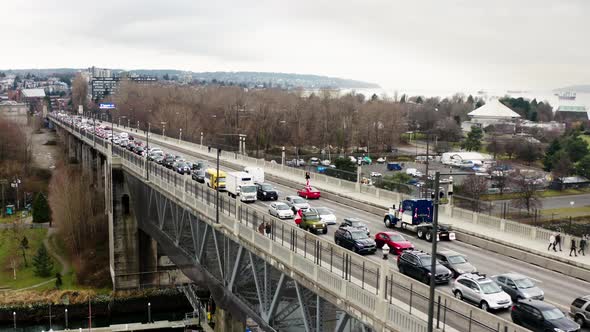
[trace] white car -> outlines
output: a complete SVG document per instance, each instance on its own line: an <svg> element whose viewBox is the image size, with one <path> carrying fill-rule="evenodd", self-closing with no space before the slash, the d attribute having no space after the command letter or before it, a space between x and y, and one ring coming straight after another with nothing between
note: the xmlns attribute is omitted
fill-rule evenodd
<svg viewBox="0 0 590 332"><path fill-rule="evenodd" d="M274 202L270 204L269 209L269 214L273 216L277 217L281 219L289 219L294 217L294 214L290 207L286 203L280 202Z"/></svg>
<svg viewBox="0 0 590 332"><path fill-rule="evenodd" d="M305 211L309 209L310 207L309 203L304 199L298 196L291 195L293 196L289 196L285 197L285 203L295 212L301 209Z"/></svg>
<svg viewBox="0 0 590 332"><path fill-rule="evenodd" d="M311 159L310 157L310 165L314 166L318 166L320 163L320 159L316 157L312 157Z"/></svg>
<svg viewBox="0 0 590 332"><path fill-rule="evenodd" d="M337 220L336 216L335 216L331 210L325 207L318 207L316 208L310 208L310 211L313 212L317 213L320 217L322 221L329 225L333 225L336 224Z"/></svg>
<svg viewBox="0 0 590 332"><path fill-rule="evenodd" d="M123 132L119 134L120 138L121 138L125 139L129 137L129 135L127 133Z"/></svg>
<svg viewBox="0 0 590 332"><path fill-rule="evenodd" d="M482 310L487 311L491 309L506 309L512 307L512 301L510 296L494 281L479 273L467 273L459 276L455 281L452 288L452 292L455 296L458 299L471 302L479 306Z"/></svg>
<svg viewBox="0 0 590 332"><path fill-rule="evenodd" d="M377 163L381 164L384 163L385 163L386 159L385 159L382 157L381 157L377 159Z"/></svg>
<svg viewBox="0 0 590 332"><path fill-rule="evenodd" d="M373 177L382 177L382 174L378 172L371 172L370 176Z"/></svg>
<svg viewBox="0 0 590 332"><path fill-rule="evenodd" d="M321 165L325 166L329 166L331 165L331 161L329 160L322 160L321 163Z"/></svg>

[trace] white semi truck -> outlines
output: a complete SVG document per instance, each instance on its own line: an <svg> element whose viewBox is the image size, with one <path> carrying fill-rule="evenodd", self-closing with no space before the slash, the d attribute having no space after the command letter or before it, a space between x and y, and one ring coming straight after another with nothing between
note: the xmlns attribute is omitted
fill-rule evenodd
<svg viewBox="0 0 590 332"><path fill-rule="evenodd" d="M235 198L239 196L240 201L245 202L255 202L257 198L257 188L252 179L251 175L245 172L228 172L226 176L226 188L228 195Z"/></svg>

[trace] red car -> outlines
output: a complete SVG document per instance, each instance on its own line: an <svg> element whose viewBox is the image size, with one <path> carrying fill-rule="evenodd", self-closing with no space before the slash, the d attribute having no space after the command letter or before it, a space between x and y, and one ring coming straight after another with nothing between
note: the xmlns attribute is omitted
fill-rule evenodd
<svg viewBox="0 0 590 332"><path fill-rule="evenodd" d="M319 199L321 195L319 190L310 186L307 186L297 191L297 194L301 197L308 199Z"/></svg>
<svg viewBox="0 0 590 332"><path fill-rule="evenodd" d="M390 253L397 255L401 254L404 250L413 250L414 248L413 244L405 239L402 235L396 232L392 232L388 231L389 232L380 232L375 235L375 240L377 248L382 248L386 242L390 249Z"/></svg>

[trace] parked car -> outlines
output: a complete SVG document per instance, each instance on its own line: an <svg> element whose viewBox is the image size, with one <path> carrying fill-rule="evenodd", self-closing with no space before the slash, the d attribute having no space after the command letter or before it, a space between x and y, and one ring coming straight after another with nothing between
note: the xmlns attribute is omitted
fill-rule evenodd
<svg viewBox="0 0 590 332"><path fill-rule="evenodd" d="M371 172L370 175L372 177L382 177L382 174L378 172Z"/></svg>
<svg viewBox="0 0 590 332"><path fill-rule="evenodd" d="M301 221L298 226L303 229L311 232L317 234L327 234L328 229L326 223L323 222L318 214L309 210L302 213Z"/></svg>
<svg viewBox="0 0 590 332"><path fill-rule="evenodd" d="M313 187L309 186L305 186L304 188L298 190L297 193L300 197L303 197L307 199L319 199L321 195L320 191L317 189Z"/></svg>
<svg viewBox="0 0 590 332"><path fill-rule="evenodd" d="M293 211L295 213L300 209L307 210L311 207L310 206L308 202L302 198L297 196L286 196L285 199L286 204L290 206L290 207Z"/></svg>
<svg viewBox="0 0 590 332"><path fill-rule="evenodd" d="M576 332L580 331L580 325L575 322L568 317L560 310L553 305L542 301L529 299L527 300L522 300L514 304L511 311L511 318L514 323L535 332L557 331L570 332Z"/></svg>
<svg viewBox="0 0 590 332"><path fill-rule="evenodd" d="M174 170L175 171L180 174L190 174L190 168L186 163L181 161L178 161L173 163L172 167Z"/></svg>
<svg viewBox="0 0 590 332"><path fill-rule="evenodd" d="M371 254L375 253L376 249L376 244L374 240L369 237L365 232L352 227L340 227L335 231L334 238L335 244L351 250L356 253L363 254Z"/></svg>
<svg viewBox="0 0 590 332"><path fill-rule="evenodd" d="M402 167L400 163L392 162L388 162L387 165L387 170L392 171L398 171L402 170Z"/></svg>
<svg viewBox="0 0 590 332"><path fill-rule="evenodd" d="M329 166L331 165L331 161L326 159L327 160L322 160L321 163L321 165L325 166Z"/></svg>
<svg viewBox="0 0 590 332"><path fill-rule="evenodd" d="M446 267L452 271L455 277L467 273L474 273L478 271L475 266L468 262L467 258L463 255L454 251L444 249L446 250L438 250L436 255L441 264Z"/></svg>
<svg viewBox="0 0 590 332"><path fill-rule="evenodd" d="M475 273L467 273L459 276L455 281L452 288L453 293L457 299L468 301L478 305L482 310L487 311L491 309L506 309L511 307L512 303L510 296L506 293L492 280L488 278L483 274Z"/></svg>
<svg viewBox="0 0 590 332"><path fill-rule="evenodd" d="M377 163L381 164L385 163L386 159L382 157L381 157L377 159Z"/></svg>
<svg viewBox="0 0 590 332"><path fill-rule="evenodd" d="M278 193L273 187L273 186L267 183L259 183L255 186L257 186L257 199L262 200L278 200Z"/></svg>
<svg viewBox="0 0 590 332"><path fill-rule="evenodd" d="M427 284L430 283L431 269L431 255L422 251L413 250L415 251L406 251L399 255L397 260L397 264L399 272ZM438 284L447 284L452 277L452 272L438 262L437 261L435 272L435 282Z"/></svg>
<svg viewBox="0 0 590 332"><path fill-rule="evenodd" d="M343 221L340 225L340 227L352 227L362 231L366 232L367 235L370 235L370 231L366 225L363 221L357 218L348 217L343 219Z"/></svg>
<svg viewBox="0 0 590 332"><path fill-rule="evenodd" d="M406 250L414 250L414 246L411 242L406 240L402 235L396 232L388 231L375 234L375 239L377 248L382 248L385 243L390 249L390 253L397 255L399 255Z"/></svg>
<svg viewBox="0 0 590 332"><path fill-rule="evenodd" d="M315 166L321 165L320 164L320 159L316 157L312 157L311 159L310 157L310 165Z"/></svg>
<svg viewBox="0 0 590 332"><path fill-rule="evenodd" d="M491 277L504 291L510 295L513 301L524 299L544 300L544 291L537 287L531 279L521 274L515 273L507 273L505 274L497 275Z"/></svg>
<svg viewBox="0 0 590 332"><path fill-rule="evenodd" d="M310 208L310 211L314 212L318 214L322 220L324 222L329 225L333 225L337 223L336 222L337 218L336 217L331 210L325 207L317 207L315 208Z"/></svg>
<svg viewBox="0 0 590 332"><path fill-rule="evenodd" d="M570 307L570 315L581 327L585 326L590 325L590 295L585 295L587 296L582 296L575 299L572 303Z"/></svg>
<svg viewBox="0 0 590 332"><path fill-rule="evenodd" d="M277 217L281 219L286 219L293 218L294 214L290 207L286 203L280 202L274 202L270 204L269 209L269 214L273 216Z"/></svg>
<svg viewBox="0 0 590 332"><path fill-rule="evenodd" d="M422 177L423 174L415 168L407 168L405 173L413 177L417 178Z"/></svg>
<svg viewBox="0 0 590 332"><path fill-rule="evenodd" d="M200 183L204 183L205 181L205 176L206 174L205 169L198 169L196 170L192 170L191 173L191 178L196 181Z"/></svg>

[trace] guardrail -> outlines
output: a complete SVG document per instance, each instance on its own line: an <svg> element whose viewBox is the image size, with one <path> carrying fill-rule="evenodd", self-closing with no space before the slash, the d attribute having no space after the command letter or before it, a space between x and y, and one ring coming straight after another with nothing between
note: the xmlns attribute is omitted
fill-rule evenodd
<svg viewBox="0 0 590 332"><path fill-rule="evenodd" d="M427 286L407 277L392 269L386 267L385 276L382 265L344 249L326 240L242 204L237 200L221 195L219 204L221 225L240 238L280 261L296 271L302 277L311 279L315 283L337 296L342 297L355 309L379 320L384 320L387 325L402 331L426 331L426 323L412 308L424 307L412 301L419 298L427 298ZM199 207L211 213L210 209L215 207L215 191L174 172L119 147L114 146L112 150L113 154L120 156L123 166L132 171L139 177L149 176L150 182L172 195L192 208ZM465 330L477 332L503 331L518 332L527 330L503 319L478 309L454 298L448 294L437 290L437 297L445 301L443 305L439 300L438 311L438 324L447 322L446 315L451 318L445 328L451 330L448 326L456 327L461 331ZM271 235L267 237L259 232L258 227L263 223L271 223ZM93 140L85 135L76 132L88 145ZM410 311L394 303L406 303L410 299ZM104 153L108 152L110 144L100 145L99 150Z"/></svg>

